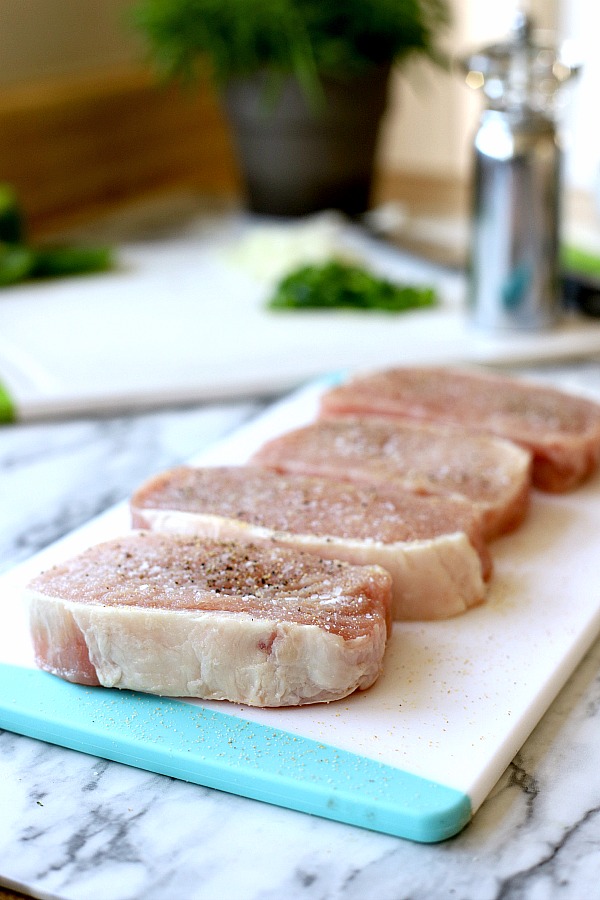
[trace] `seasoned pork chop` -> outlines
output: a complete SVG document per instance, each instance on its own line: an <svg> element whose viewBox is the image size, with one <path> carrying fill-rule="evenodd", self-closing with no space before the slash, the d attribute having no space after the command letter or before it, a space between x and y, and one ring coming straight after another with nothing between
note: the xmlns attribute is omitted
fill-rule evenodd
<svg viewBox="0 0 600 900"><path fill-rule="evenodd" d="M296 548L328 559L341 559L354 564L379 564L391 572L393 583L393 617L398 620L443 618L460 613L485 599L485 582L491 575L490 553L483 539L480 518L468 504L442 498L427 498L390 488L295 475L284 475L251 466L204 468L181 466L157 475L139 488L130 499L133 527Z"/></svg>
<svg viewBox="0 0 600 900"><path fill-rule="evenodd" d="M100 544L36 577L28 586L31 629L37 665L67 680L84 684L131 689L161 695L221 699L258 706L283 706L335 700L372 684L381 671L390 613L391 578L381 567L360 567L318 558L289 549L263 547L141 531Z"/></svg>
<svg viewBox="0 0 600 900"><path fill-rule="evenodd" d="M554 492L566 491L578 485L595 470L600 459L600 404L558 390L511 377L488 372L440 367L409 367L384 370L356 378L327 392L322 399L322 415L340 414L389 416L441 423L477 432L487 432L512 440L533 454L533 483L541 489Z"/></svg>
<svg viewBox="0 0 600 900"><path fill-rule="evenodd" d="M485 538L492 538L517 527L526 515L529 500L531 464L530 454L512 443L490 435L459 432L453 428L381 417L345 417L325 418L270 440L253 456L252 463L283 472L308 474L322 477L396 486L421 495L436 495L468 501L481 514Z"/></svg>

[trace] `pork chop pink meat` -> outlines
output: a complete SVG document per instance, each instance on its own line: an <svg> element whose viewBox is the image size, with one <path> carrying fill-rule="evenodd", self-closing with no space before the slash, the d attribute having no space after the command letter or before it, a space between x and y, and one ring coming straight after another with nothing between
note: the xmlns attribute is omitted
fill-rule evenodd
<svg viewBox="0 0 600 900"><path fill-rule="evenodd" d="M338 561L324 560L296 551L139 531L92 547L83 553L38 575L27 587L32 639L38 666L69 681L174 696L221 699L258 706L283 706L335 700L373 684L381 671L390 619L391 578L381 567L348 565Z"/></svg>
<svg viewBox="0 0 600 900"><path fill-rule="evenodd" d="M483 538L480 516L469 504L447 498L423 497L391 487L358 484L293 474L285 475L253 466L205 467L181 466L158 474L135 491L130 501L133 527L296 548L324 558L341 559L354 564L379 564L391 573L393 585L393 617L398 620L443 618L460 613L483 600L491 570L490 552Z"/></svg>
<svg viewBox="0 0 600 900"><path fill-rule="evenodd" d="M398 367L359 376L326 392L322 399L321 414L325 416L349 415L372 415L439 423L470 431L491 433L511 440L530 451L533 457L533 483L542 490L560 492L575 488L597 468L600 458L600 404L566 392L509 376L486 371L445 367Z"/></svg>
<svg viewBox="0 0 600 900"><path fill-rule="evenodd" d="M363 483L392 486L421 495L435 495L467 501L481 516L485 538L489 539L516 528L523 520L528 510L531 479L531 458L528 452L505 440L486 434L461 433L455 428L374 416L342 416L322 419L274 438L261 447L253 456L251 463L287 473L299 473Z"/></svg>

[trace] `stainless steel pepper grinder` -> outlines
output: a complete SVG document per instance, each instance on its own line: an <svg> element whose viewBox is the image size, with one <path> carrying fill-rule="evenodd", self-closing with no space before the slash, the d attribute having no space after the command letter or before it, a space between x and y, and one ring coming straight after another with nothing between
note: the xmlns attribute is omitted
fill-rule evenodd
<svg viewBox="0 0 600 900"><path fill-rule="evenodd" d="M461 60L468 86L482 89L487 100L474 141L473 201L468 293L468 311L474 324L490 331L522 331L550 328L559 320L561 307L559 252L561 192L561 154L556 125L555 98L560 87L577 73L578 67L561 61L555 48L535 43L531 19L519 11L508 40L485 48Z"/></svg>

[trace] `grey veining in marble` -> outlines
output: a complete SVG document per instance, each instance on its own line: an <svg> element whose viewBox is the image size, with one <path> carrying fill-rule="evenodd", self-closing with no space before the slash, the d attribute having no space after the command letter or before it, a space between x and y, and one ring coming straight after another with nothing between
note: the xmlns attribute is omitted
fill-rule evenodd
<svg viewBox="0 0 600 900"><path fill-rule="evenodd" d="M582 900L600 895L600 645L596 642L468 827L457 837L439 845L421 845L218 792L48 745L6 732L0 732L0 882L22 888L35 896L72 900L408 900ZM260 404L234 403L116 417L7 427L0 430L0 532L1 566L10 566L124 497L151 472L183 460L260 409ZM536 375L571 386L583 386L600 397L600 361L534 370Z"/></svg>
<svg viewBox="0 0 600 900"><path fill-rule="evenodd" d="M129 495L134 487L159 468L182 462L242 422L261 408L260 404L247 402L167 410L140 415L28 424L5 428L0 433L0 471L2 475L0 494L0 570L27 557Z"/></svg>

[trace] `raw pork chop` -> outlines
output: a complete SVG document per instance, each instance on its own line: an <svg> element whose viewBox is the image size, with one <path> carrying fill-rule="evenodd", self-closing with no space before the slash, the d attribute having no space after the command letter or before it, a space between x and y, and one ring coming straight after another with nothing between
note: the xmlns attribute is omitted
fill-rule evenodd
<svg viewBox="0 0 600 900"><path fill-rule="evenodd" d="M391 577L380 567L360 567L321 559L289 549L270 548L155 533L135 532L127 536L100 544L36 577L28 587L31 628L37 665L61 677L78 683L130 689L162 695L222 699L259 706L282 706L334 700L370 686L380 674L387 635L391 597Z"/></svg>
<svg viewBox="0 0 600 900"><path fill-rule="evenodd" d="M253 457L252 463L284 472L295 472L325 477L398 486L421 495L437 495L466 500L481 513L485 538L489 539L513 529L522 522L528 508L531 478L531 455L512 443L489 435L458 432L454 429L427 423L419 423L380 417L348 417L319 420L305 427L288 432L267 442Z"/></svg>
<svg viewBox="0 0 600 900"><path fill-rule="evenodd" d="M478 432L487 431L514 441L533 453L533 483L542 490L561 492L575 487L594 471L600 459L600 404L552 388L537 385L510 377L486 372L439 367L389 369L356 378L326 393L322 401L322 414L373 414L440 422Z"/></svg>
<svg viewBox="0 0 600 900"><path fill-rule="evenodd" d="M485 599L485 580L491 576L491 559L481 531L480 519L466 503L436 498L424 498L391 489L295 475L286 476L254 467L193 468L181 466L155 476L134 493L131 504L133 527L283 546L292 546L325 558L338 558L354 564L379 564L391 572L393 584L393 617L398 620L442 618L460 613Z"/></svg>

